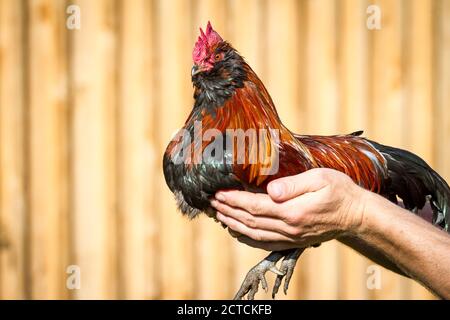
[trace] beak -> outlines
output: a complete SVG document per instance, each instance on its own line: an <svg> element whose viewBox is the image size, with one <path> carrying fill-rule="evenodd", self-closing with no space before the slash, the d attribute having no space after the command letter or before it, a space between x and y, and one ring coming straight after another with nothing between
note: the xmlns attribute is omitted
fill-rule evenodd
<svg viewBox="0 0 450 320"><path fill-rule="evenodd" d="M191 70L191 77L192 77L197 74L203 71L204 70L197 65L194 65Z"/></svg>

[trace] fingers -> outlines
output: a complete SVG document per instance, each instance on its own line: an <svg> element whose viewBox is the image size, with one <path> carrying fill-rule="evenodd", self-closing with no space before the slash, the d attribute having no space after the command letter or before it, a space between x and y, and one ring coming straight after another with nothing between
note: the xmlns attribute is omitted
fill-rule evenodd
<svg viewBox="0 0 450 320"><path fill-rule="evenodd" d="M257 241L269 242L274 241L272 242L281 241L292 242L292 239L282 234L272 231L251 228L247 226L241 222L231 217L224 215L217 211L217 219L227 225L232 230L250 238Z"/></svg>
<svg viewBox="0 0 450 320"><path fill-rule="evenodd" d="M280 217L279 204L275 203L268 195L260 193L254 193L243 191L233 190L228 191L221 191L215 194L215 198L221 202L226 204L232 207L240 208L256 216Z"/></svg>
<svg viewBox="0 0 450 320"><path fill-rule="evenodd" d="M269 217L261 216L255 216L244 210L239 208L232 207L224 203L219 202L216 200L212 200L211 204L217 211L224 215L232 218L244 224L249 228L266 230L281 233L287 236L289 235L289 231L293 231L291 226L287 225L283 220Z"/></svg>
<svg viewBox="0 0 450 320"><path fill-rule="evenodd" d="M273 200L278 202L292 199L305 193L317 191L325 186L326 182L326 175L329 169L312 169L297 175L280 178L269 183L267 187L267 192Z"/></svg>
<svg viewBox="0 0 450 320"><path fill-rule="evenodd" d="M263 242L254 240L246 236L241 236L236 239L240 242L247 245L252 247L268 251L281 251L283 250L296 248L298 246L293 243L285 241L271 242Z"/></svg>

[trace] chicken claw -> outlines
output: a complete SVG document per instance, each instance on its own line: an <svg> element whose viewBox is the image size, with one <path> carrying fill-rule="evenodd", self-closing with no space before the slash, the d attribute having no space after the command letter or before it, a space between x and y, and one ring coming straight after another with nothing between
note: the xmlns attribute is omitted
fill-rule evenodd
<svg viewBox="0 0 450 320"><path fill-rule="evenodd" d="M278 291L282 281L285 276L285 280L283 290L285 295L286 295L293 272L295 268L296 263L298 259L304 250L305 249L298 249L293 252L285 256L281 264L281 269L280 267L281 274L277 275L274 285L272 293L273 300Z"/></svg>
<svg viewBox="0 0 450 320"><path fill-rule="evenodd" d="M282 252L273 252L261 261L250 270L247 274L239 290L235 295L234 300L239 300L243 299L246 294L248 294L248 300L254 300L254 297L259 288L259 283L261 282L262 287L267 293L268 289L267 280L266 282L265 274L268 270L274 273L279 277L284 276L283 272L277 269L276 264L284 255Z"/></svg>

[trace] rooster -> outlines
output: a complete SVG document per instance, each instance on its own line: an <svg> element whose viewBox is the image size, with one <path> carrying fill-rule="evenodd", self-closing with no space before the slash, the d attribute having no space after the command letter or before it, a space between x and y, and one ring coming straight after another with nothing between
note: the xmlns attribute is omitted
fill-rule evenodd
<svg viewBox="0 0 450 320"><path fill-rule="evenodd" d="M167 185L174 194L180 211L191 219L203 213L214 219L216 213L209 203L216 192L225 189L238 189L265 193L267 184L274 179L300 173L313 168L323 167L338 170L348 175L360 186L377 193L396 203L399 198L403 201L405 208L415 213L429 203L433 210L433 224L449 231L450 189L444 180L419 157L410 152L380 144L362 137L361 131L345 135L323 136L309 136L296 134L287 129L280 120L273 102L263 83L239 53L214 30L209 21L205 33L200 27L200 34L193 50L193 65L191 73L194 90L194 106L182 129L169 144L163 158L163 169ZM247 294L252 299L267 271L273 271L277 276L273 290L274 298L284 277L286 291L298 258L305 248L273 252L250 270L235 297L240 300ZM239 153L235 140L239 138L237 132L244 133L244 152ZM280 269L275 265L282 259ZM246 134L252 130L258 134Z"/></svg>

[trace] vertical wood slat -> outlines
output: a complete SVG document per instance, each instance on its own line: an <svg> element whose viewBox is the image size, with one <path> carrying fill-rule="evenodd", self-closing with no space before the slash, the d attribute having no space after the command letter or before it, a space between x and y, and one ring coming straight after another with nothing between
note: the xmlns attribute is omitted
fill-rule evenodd
<svg viewBox="0 0 450 320"><path fill-rule="evenodd" d="M229 40L234 47L241 53L252 68L264 82L265 78L263 73L264 65L262 57L263 43L263 35L261 31L264 22L263 20L264 14L262 10L264 9L259 0L248 0L244 1L238 0L233 0L229 2L229 10L228 21L233 23L226 23L229 28ZM250 268L267 255L267 252L260 250L256 250L233 240L233 249L230 259L233 266L234 275L231 283L233 291L237 291ZM256 298L268 297L271 295L258 292ZM268 276L267 279L269 282L272 277ZM244 28L239 26L245 26Z"/></svg>
<svg viewBox="0 0 450 320"><path fill-rule="evenodd" d="M339 21L338 25L340 37L339 48L339 75L341 86L342 120L340 124L339 132L348 133L363 129L367 129L369 121L368 116L368 69L367 48L369 32L365 25L366 17L366 9L368 5L367 0L346 0L339 2ZM339 299L365 299L369 296L366 284L367 277L366 270L369 261L349 248L340 245L341 258L338 262L339 274Z"/></svg>
<svg viewBox="0 0 450 320"><path fill-rule="evenodd" d="M188 2L182 0L170 1L160 0L156 2L157 6L158 50L157 55L158 73L159 89L157 120L158 126L157 130L159 143L158 154L162 157L168 143L177 130L181 128L192 105L192 91L190 83L190 53L192 49L190 15L191 17L191 9ZM177 211L173 195L166 187L161 168L156 175L156 185L161 187L156 206L159 215L161 232L160 241L159 256L155 258L161 278L161 299L178 299L195 298L195 269L199 267L194 259L194 243L193 222L185 218Z"/></svg>
<svg viewBox="0 0 450 320"><path fill-rule="evenodd" d="M308 123L304 133L325 134L336 134L338 125L339 109L337 90L336 68L335 64L336 56L335 30L336 18L335 13L336 5L335 1L309 1L307 5L308 25L306 45L307 49L307 81L306 102ZM309 249L306 253L309 259L307 267L309 274L306 294L308 298L327 299L337 298L338 292L338 268L336 264L338 258L337 243L333 241L322 244L319 248ZM331 268L332 264L336 267Z"/></svg>
<svg viewBox="0 0 450 320"><path fill-rule="evenodd" d="M75 297L85 299L101 299L117 297L116 230L115 185L115 120L116 88L115 84L116 70L116 34L115 17L116 11L115 2L106 0L93 1L82 0L75 2L81 8L81 29L71 31L71 94L73 98L72 105L71 141L72 147L72 200L73 222L72 229L74 241L74 263L81 268L81 289L75 292Z"/></svg>
<svg viewBox="0 0 450 320"><path fill-rule="evenodd" d="M369 3L365 0L347 0L339 2L339 27L340 40L338 48L339 52L339 76L341 84L341 92L342 112L340 124L341 125L340 132L351 132L367 128L369 122L367 101L368 97L368 36L371 31L368 30L365 23L367 17L366 10Z"/></svg>
<svg viewBox="0 0 450 320"><path fill-rule="evenodd" d="M318 0L320 1L309 1L307 7L308 22L307 39L304 45L307 46L307 88L306 95L307 99L308 125L308 132L316 134L332 134L336 133L339 121L338 102L338 96L336 78L336 45L335 41L336 35L336 19L335 15L336 1Z"/></svg>
<svg viewBox="0 0 450 320"><path fill-rule="evenodd" d="M32 297L42 299L67 297L67 292L65 285L65 273L67 245L67 235L65 231L67 224L67 145L66 136L67 114L65 44L64 9L62 1L37 0L28 2L29 18L29 52L28 56L29 70L29 137L29 174L30 224L31 265Z"/></svg>
<svg viewBox="0 0 450 320"><path fill-rule="evenodd" d="M152 98L153 91L152 76L151 46L153 43L151 25L149 17L152 13L150 4L144 0L134 0L130 1L121 1L120 39L120 99L118 117L119 150L117 154L118 158L119 176L117 181L121 231L119 231L120 239L120 283L121 291L119 297L131 299L157 298L156 275L156 267L154 260L157 255L155 243L156 228L155 213L150 204L155 200L155 190L152 183L153 167L159 158L156 154L153 137L150 137L150 128L155 111Z"/></svg>
<svg viewBox="0 0 450 320"><path fill-rule="evenodd" d="M216 223L210 218L203 216L190 227L195 227L196 239L197 261L198 265L197 270L197 298L202 299L225 299L231 297L238 288L234 288L229 280L232 274L232 259L230 248L233 241L227 231L222 228L219 223ZM209 19L213 27L224 39L228 39L228 35L225 2L218 0L199 0L193 2L195 7L193 28L194 36L188 51L184 54L190 53L198 36L198 27L200 27L205 31Z"/></svg>
<svg viewBox="0 0 450 320"><path fill-rule="evenodd" d="M298 1L292 0L280 2L278 1L267 1L266 23L265 27L266 35L266 44L264 50L266 69L266 79L265 84L268 88L276 106L281 119L285 125L295 132L299 132L305 129L300 126L303 117L301 113L302 107L300 103L300 64L302 51L299 41L299 35L302 31L300 28L299 10Z"/></svg>
<svg viewBox="0 0 450 320"><path fill-rule="evenodd" d="M435 13L437 17L435 20L435 32L434 30L435 51L434 55L435 61L434 71L435 75L434 82L435 104L436 106L434 114L434 130L435 134L434 141L434 151L436 162L436 169L449 183L450 179L450 166L449 162L450 156L450 149L445 146L450 136L450 116L449 112L450 108L450 0L440 0L435 3Z"/></svg>
<svg viewBox="0 0 450 320"><path fill-rule="evenodd" d="M370 55L371 67L371 81L370 85L371 105L370 118L371 116L371 130L373 138L394 146L400 146L403 144L404 120L404 112L402 100L402 28L401 1L397 0L393 1L385 1L381 0L374 3L382 9L381 29L369 32L371 38L372 44Z"/></svg>
<svg viewBox="0 0 450 320"><path fill-rule="evenodd" d="M404 73L406 90L405 88L404 109L409 127L415 129L406 131L408 132L406 147L413 152L420 156L426 161L432 164L432 144L429 142L433 141L432 128L432 113L433 109L432 100L432 19L432 2L428 1L413 0L405 3L403 11L406 13L405 19L407 26L405 28L405 46L404 60L405 68Z"/></svg>
<svg viewBox="0 0 450 320"><path fill-rule="evenodd" d="M26 198L25 194L24 141L23 125L24 115L24 83L23 74L24 70L23 55L23 31L24 9L21 1L0 1L0 135L0 299L21 299L26 297L25 288L25 256L24 247Z"/></svg>

